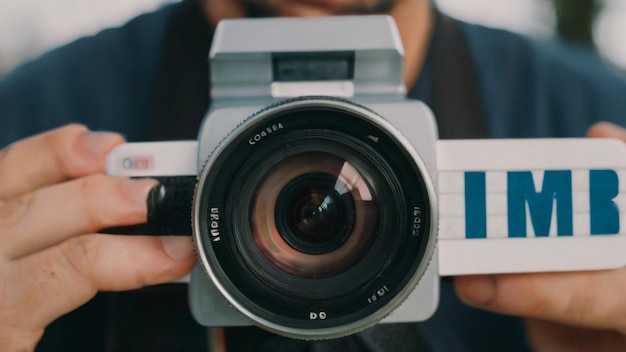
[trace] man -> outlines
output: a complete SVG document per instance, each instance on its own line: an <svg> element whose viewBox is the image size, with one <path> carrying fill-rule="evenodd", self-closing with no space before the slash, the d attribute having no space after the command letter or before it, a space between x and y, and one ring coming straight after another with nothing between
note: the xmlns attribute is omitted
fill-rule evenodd
<svg viewBox="0 0 626 352"><path fill-rule="evenodd" d="M0 316L0 345L3 350L33 350L42 337L41 350L127 350L194 350L207 342L196 325L192 333L173 330L185 320L184 291L160 287L127 295L101 294L84 307L54 323L57 318L88 302L98 291L122 291L170 281L187 273L195 262L189 238L153 238L93 235L104 227L140 223L146 218L145 197L155 183L150 180L136 181L102 176L105 154L124 140L119 134L87 131L85 127L73 125L14 143L0 152ZM435 48L450 37L441 37L443 19L437 19L427 0L361 0L298 1L208 0L195 3L190 0L141 17L124 27L73 43L15 71L0 81L0 145L73 122L81 122L93 129L121 131L129 140L194 138L201 119L209 104L207 55L212 29L221 18L270 15L291 16L388 13L396 19L406 53L405 81L410 97L425 100L439 117L445 115L446 91L454 85L437 88L440 82L451 79L435 69L440 61L457 55L434 56ZM475 137L481 133L493 137L581 136L597 120L626 123L625 79L602 65L592 54L564 45L543 46L516 35L455 22L454 27L462 36L461 47L466 47L472 74L469 78L475 120L469 124L483 126L473 136L465 135L452 124L440 122L443 137ZM621 299L626 269L593 273L582 273L461 277L454 279L457 292L465 302L493 311L529 318L526 323L529 345L538 350L621 350L626 340L626 300ZM518 321L480 312L459 304L448 283L444 283L441 308L429 322L410 326L395 339L435 350L523 350L526 346ZM229 344L242 351L252 346L261 350L374 350L389 346L368 334L317 344L290 341L249 329L225 334ZM626 132L612 124L597 124L587 132L591 136L612 136L626 140ZM154 303L138 311L133 309L148 302ZM464 115L453 117L462 125Z"/></svg>

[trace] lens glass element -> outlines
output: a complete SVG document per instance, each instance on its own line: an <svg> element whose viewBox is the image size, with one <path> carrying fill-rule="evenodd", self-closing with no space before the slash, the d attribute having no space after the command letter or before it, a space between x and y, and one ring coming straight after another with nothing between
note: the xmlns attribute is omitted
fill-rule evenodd
<svg viewBox="0 0 626 352"><path fill-rule="evenodd" d="M314 278L327 277L344 271L360 260L367 252L375 236L378 210L372 190L361 173L348 161L336 155L320 152L304 152L282 160L270 170L258 188L252 211L251 227L255 241L259 249L272 264L288 273L301 277Z"/></svg>

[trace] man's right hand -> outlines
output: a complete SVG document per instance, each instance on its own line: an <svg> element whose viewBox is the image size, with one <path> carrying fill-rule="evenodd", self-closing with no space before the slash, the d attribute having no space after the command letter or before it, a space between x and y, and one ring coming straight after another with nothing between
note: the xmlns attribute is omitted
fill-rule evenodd
<svg viewBox="0 0 626 352"><path fill-rule="evenodd" d="M47 325L60 316L87 302L99 291L129 290L174 280L189 272L195 261L190 237L166 237L126 236L95 234L102 228L140 223L146 220L146 196L157 183L152 179L136 180L104 175L106 154L114 147L124 142L123 136L112 133L90 132L83 126L71 125L20 141L0 150L0 351L33 350Z"/></svg>

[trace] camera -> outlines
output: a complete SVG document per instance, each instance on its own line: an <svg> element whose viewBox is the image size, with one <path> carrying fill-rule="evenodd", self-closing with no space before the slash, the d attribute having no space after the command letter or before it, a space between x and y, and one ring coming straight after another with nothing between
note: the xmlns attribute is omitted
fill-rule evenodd
<svg viewBox="0 0 626 352"><path fill-rule="evenodd" d="M130 143L113 150L108 158L108 174L158 178L162 185L151 193L149 222L132 231L144 234L193 236L198 257L189 282L191 312L199 323L209 326L256 325L278 334L301 339L333 338L355 333L380 322L423 321L433 314L438 304L440 275L500 272L587 270L623 265L599 252L610 251L623 236L584 236L619 234L618 196L611 187L626 159L622 146L613 141L562 140L438 141L436 123L430 110L422 102L406 99L402 78L403 51L394 21L385 15L329 18L227 20L218 24L210 53L212 105L200 129L197 141ZM581 211L571 197L584 181L591 196ZM581 249L605 237L590 263L580 261ZM599 151L614 155L601 161L594 157ZM582 213L593 214L587 222L575 221ZM558 260L540 255L560 251Z"/></svg>

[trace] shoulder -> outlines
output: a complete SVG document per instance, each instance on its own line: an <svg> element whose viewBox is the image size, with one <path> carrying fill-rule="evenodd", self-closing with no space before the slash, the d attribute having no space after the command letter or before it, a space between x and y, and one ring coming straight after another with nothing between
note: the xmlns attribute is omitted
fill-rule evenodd
<svg viewBox="0 0 626 352"><path fill-rule="evenodd" d="M121 27L105 30L93 36L80 39L45 54L17 68L0 79L0 119L4 127L0 133L0 146L24 136L71 122L80 122L97 129L111 129L110 119L116 120L141 108L138 104L144 104L151 79L157 64L160 42L172 5L155 12L139 16Z"/></svg>
<svg viewBox="0 0 626 352"><path fill-rule="evenodd" d="M498 30L459 22L466 37L474 60L489 121L495 134L508 134L513 129L524 136L571 136L582 135L589 125L598 120L608 120L622 124L626 123L626 101L622 98L626 92L626 78L622 73L602 60L597 53L589 48L556 40L539 40L502 30Z"/></svg>

